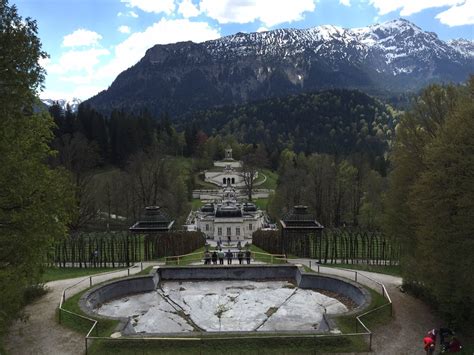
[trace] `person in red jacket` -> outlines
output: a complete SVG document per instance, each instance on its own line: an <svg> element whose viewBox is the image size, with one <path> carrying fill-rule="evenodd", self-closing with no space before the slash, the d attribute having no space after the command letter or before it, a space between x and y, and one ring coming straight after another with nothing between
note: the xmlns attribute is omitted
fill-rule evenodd
<svg viewBox="0 0 474 355"><path fill-rule="evenodd" d="M434 328L434 329L429 330L427 333L428 337L429 335L433 340L436 345L437 335L437 329Z"/></svg>
<svg viewBox="0 0 474 355"><path fill-rule="evenodd" d="M425 350L427 355L430 355L434 353L435 347L435 343L430 335L426 335L423 340L424 342L424 350Z"/></svg>

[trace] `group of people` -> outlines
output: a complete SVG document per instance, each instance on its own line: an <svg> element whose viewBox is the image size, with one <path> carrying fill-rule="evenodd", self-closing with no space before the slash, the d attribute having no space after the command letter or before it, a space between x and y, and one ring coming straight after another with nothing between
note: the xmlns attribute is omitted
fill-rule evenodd
<svg viewBox="0 0 474 355"><path fill-rule="evenodd" d="M434 353L436 345L436 341L439 334L440 339L441 353L450 352L460 352L462 348L460 341L455 337L454 331L448 328L441 328L439 329L433 329L429 330L423 340L424 344L424 349L426 353L430 355Z"/></svg>
<svg viewBox="0 0 474 355"><path fill-rule="evenodd" d="M209 250L204 253L204 264L211 264L218 265L216 264L224 265L224 259L226 259L228 265L232 264L232 260L234 259L234 253L230 249L226 252L221 249L215 250L211 253ZM247 249L246 251L239 250L236 254L239 264L243 264L245 259L247 264L250 264L251 256L251 251Z"/></svg>

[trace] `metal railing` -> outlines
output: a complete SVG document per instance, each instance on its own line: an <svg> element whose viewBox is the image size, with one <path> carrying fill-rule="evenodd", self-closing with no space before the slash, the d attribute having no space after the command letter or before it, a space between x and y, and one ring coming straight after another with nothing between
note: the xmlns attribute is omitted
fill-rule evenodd
<svg viewBox="0 0 474 355"><path fill-rule="evenodd" d="M322 339L327 338L339 338L368 337L368 351L372 350L373 333L361 319L388 307L390 308L390 316L393 316L393 306L391 298L384 284L358 271L349 269L337 268L338 274L342 271L348 274L352 274L355 282L360 283L361 278L370 281L375 288L367 285L369 287L380 293L387 301L387 303L356 316L356 321L355 332L335 334L318 334L312 333L286 334L256 334L256 332L239 332L238 339L242 340L249 339L306 338ZM123 270L108 272L91 276L81 280L77 283L63 290L59 306L59 321L61 324L61 311L81 319L89 321L92 325L85 337L85 354L88 355L89 346L89 342L97 340L100 341L129 341L133 342L142 341L189 341L191 342L216 341L228 340L237 338L225 334L221 336L214 334L211 335L200 332L195 336L186 337L162 336L124 336L117 338L99 336L98 320L81 315L63 308L63 304L66 299L66 292L84 281L89 280L91 287L93 283L92 278L123 271ZM272 261L279 260L282 262L288 262L288 258L284 255L276 255L258 252L251 252L254 254L270 255ZM193 255L203 255L205 252L200 252L171 257L167 258L179 260ZM320 268L327 268L317 264L317 272L320 273ZM135 265L127 269L127 275L130 275L130 269L136 267ZM364 330L359 333L359 326ZM142 271L144 263L140 263ZM95 330L95 336L91 335Z"/></svg>
<svg viewBox="0 0 474 355"><path fill-rule="evenodd" d="M77 318L88 321L92 323L92 325L85 337L85 351L86 355L87 355L88 351L88 341L92 338L91 335L94 330L96 331L96 335L98 336L98 321L95 319L73 312L66 309L63 306L66 301L68 291L69 291L83 283L89 281L89 288L93 286L93 279L96 278L103 277L101 276L127 271L127 276L130 276L130 270L133 268L140 267L140 271L143 271L143 261L125 269L121 269L92 275L83 278L74 284L65 288L62 292L61 297L58 308L58 321L60 325L62 322L62 313L65 313ZM76 291L73 295L78 293Z"/></svg>
<svg viewBox="0 0 474 355"><path fill-rule="evenodd" d="M165 265L187 265L193 263L202 262L204 258L204 251L200 252L174 256L165 257ZM251 252L251 258L255 261L260 261L269 262L270 264L279 263L287 263L286 255L282 254L274 254L252 251ZM232 259L234 260L238 259L237 256L238 252L234 251L232 252L233 256ZM227 259L227 257L224 258Z"/></svg>
<svg viewBox="0 0 474 355"><path fill-rule="evenodd" d="M332 274L338 276L342 272L346 273L345 277L352 279L349 275L353 276L354 281L370 288L380 294L387 300L387 303L356 316L356 322L355 327L356 333L353 335L364 335L369 337L369 351L372 351L372 343L373 333L362 320L363 318L380 311L385 308L389 308L390 316L393 317L393 304L390 296L384 284L360 272L360 271L343 268L333 268L325 266L321 266L319 263L315 263L316 265L317 273L321 273L321 268L337 271ZM359 324L365 332L358 332ZM369 281L364 283L360 282L361 277L362 278ZM309 259L309 266L312 270L312 261ZM330 275L331 273L322 272ZM340 336L338 334L334 336Z"/></svg>

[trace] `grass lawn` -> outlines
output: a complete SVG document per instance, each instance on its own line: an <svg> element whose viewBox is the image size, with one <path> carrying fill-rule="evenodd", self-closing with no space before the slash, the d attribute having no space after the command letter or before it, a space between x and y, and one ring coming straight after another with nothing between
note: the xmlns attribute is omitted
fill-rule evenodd
<svg viewBox="0 0 474 355"><path fill-rule="evenodd" d="M332 267L337 268L343 268L357 270L372 272L385 274L394 276L401 277L401 271L400 266L396 265L389 266L381 265L356 264L322 264L322 266Z"/></svg>
<svg viewBox="0 0 474 355"><path fill-rule="evenodd" d="M85 336L92 326L94 324L90 321L65 312L61 312L61 324L70 328L76 331ZM99 321L97 329L97 333L93 334L95 336L108 336L113 333L115 329L119 322L118 320L107 319L97 318L93 318ZM79 307L79 300L85 292L89 291L89 288L71 297L63 304L63 308L69 311L91 318L90 316L85 314ZM97 285L92 286L96 287ZM59 310L56 312L59 313Z"/></svg>
<svg viewBox="0 0 474 355"><path fill-rule="evenodd" d="M255 260L271 264L282 264L287 262L276 258L272 258L270 254L264 250L252 244L251 243L250 248L251 252L263 253L268 255L257 254L253 254Z"/></svg>
<svg viewBox="0 0 474 355"><path fill-rule="evenodd" d="M202 247L185 256L179 259L179 266L183 266L188 265L192 263L198 262L202 260L204 256L205 247ZM178 259L172 259L168 258L166 264L167 265L178 265L177 260Z"/></svg>
<svg viewBox="0 0 474 355"><path fill-rule="evenodd" d="M192 207L193 211L195 211L201 208L204 204L200 199L193 199L191 203L192 203Z"/></svg>
<svg viewBox="0 0 474 355"><path fill-rule="evenodd" d="M96 274L110 271L122 269L123 268L65 268L53 267L44 268L45 270L40 281L44 283L51 281L67 279Z"/></svg>
<svg viewBox="0 0 474 355"><path fill-rule="evenodd" d="M160 341L151 341L147 342L142 340L132 341L116 341L102 340L94 344L89 354L167 354L171 355L180 354L315 354L315 351L334 352L349 352L353 349L350 340L345 338L333 338L329 337L321 338L284 338L280 337L272 338L247 338L243 339L236 334L235 339L229 338L223 340L210 338L202 340L172 341L174 340Z"/></svg>
<svg viewBox="0 0 474 355"><path fill-rule="evenodd" d="M256 204L256 206L260 208L261 210L265 211L267 207L268 203L268 199L263 199L264 198L260 199L254 199L252 202Z"/></svg>
<svg viewBox="0 0 474 355"><path fill-rule="evenodd" d="M195 189L216 190L218 189L218 186L215 185L205 181L199 177L201 173L195 173L194 176Z"/></svg>
<svg viewBox="0 0 474 355"><path fill-rule="evenodd" d="M256 186L256 188L269 189L276 189L277 185L278 174L268 169L260 169L260 172L266 175L267 179L264 183L258 186Z"/></svg>

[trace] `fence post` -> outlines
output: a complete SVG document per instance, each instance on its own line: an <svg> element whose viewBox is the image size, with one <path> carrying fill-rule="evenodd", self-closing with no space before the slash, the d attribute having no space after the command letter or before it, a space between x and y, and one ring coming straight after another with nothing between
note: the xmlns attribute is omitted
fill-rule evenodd
<svg viewBox="0 0 474 355"><path fill-rule="evenodd" d="M143 271L143 262L141 262L141 271Z"/></svg>
<svg viewBox="0 0 474 355"><path fill-rule="evenodd" d="M90 281L90 287L92 287L92 276L89 277Z"/></svg>
<svg viewBox="0 0 474 355"><path fill-rule="evenodd" d="M130 268L128 268L127 271L127 275L130 276Z"/></svg>
<svg viewBox="0 0 474 355"><path fill-rule="evenodd" d="M369 351L372 351L372 332L370 332L369 339Z"/></svg>
<svg viewBox="0 0 474 355"><path fill-rule="evenodd" d="M311 264L311 260L309 260L309 268L311 269L312 268Z"/></svg>
<svg viewBox="0 0 474 355"><path fill-rule="evenodd" d="M320 272L320 266L318 263L317 268L319 274Z"/></svg>
<svg viewBox="0 0 474 355"><path fill-rule="evenodd" d="M88 355L88 339L86 335L85 340L85 355Z"/></svg>
<svg viewBox="0 0 474 355"><path fill-rule="evenodd" d="M355 271L355 272L355 281L356 283L358 278L357 271Z"/></svg>

